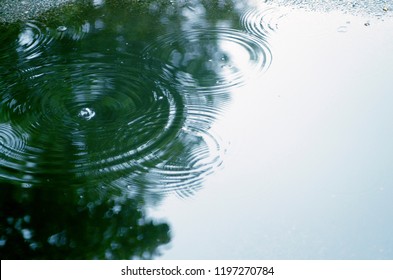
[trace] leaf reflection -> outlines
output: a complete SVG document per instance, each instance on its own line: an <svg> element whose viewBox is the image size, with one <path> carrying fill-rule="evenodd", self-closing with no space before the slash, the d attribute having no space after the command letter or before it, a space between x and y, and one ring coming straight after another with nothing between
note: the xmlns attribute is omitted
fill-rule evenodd
<svg viewBox="0 0 393 280"><path fill-rule="evenodd" d="M169 225L164 222L153 221L146 216L143 200L125 195L115 194L111 191L102 188L96 189L66 189L49 186L40 188L22 189L10 185L0 187L0 255L2 259L150 259L159 254L158 247L170 241Z"/></svg>
<svg viewBox="0 0 393 280"><path fill-rule="evenodd" d="M0 179L5 185L1 187L0 250L2 258L49 259L139 259L153 258L160 253L159 246L170 242L170 230L167 222L148 219L146 209L161 199L165 193L174 192L182 196L189 196L201 187L204 179L221 165L224 143L211 128L230 98L231 89L243 85L253 72L261 72L270 65L271 55L264 38L258 38L239 29L239 14L232 1L129 1L112 0L96 5L91 1L81 1L45 13L37 20L0 26L0 110Z"/></svg>

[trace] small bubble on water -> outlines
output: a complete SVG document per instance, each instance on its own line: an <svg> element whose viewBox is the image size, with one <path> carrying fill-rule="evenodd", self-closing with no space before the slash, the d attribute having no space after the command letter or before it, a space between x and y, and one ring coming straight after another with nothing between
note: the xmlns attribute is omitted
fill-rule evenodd
<svg viewBox="0 0 393 280"><path fill-rule="evenodd" d="M67 29L67 27L65 26L59 26L57 29L58 32L65 32Z"/></svg>
<svg viewBox="0 0 393 280"><path fill-rule="evenodd" d="M86 120L90 120L91 119L95 116L95 113L92 109L88 108L84 108L79 112L78 116Z"/></svg>

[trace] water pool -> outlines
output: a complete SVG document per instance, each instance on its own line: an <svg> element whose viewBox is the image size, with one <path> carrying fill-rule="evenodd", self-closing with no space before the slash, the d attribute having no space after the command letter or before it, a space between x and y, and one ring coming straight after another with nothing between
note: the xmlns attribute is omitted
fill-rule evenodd
<svg viewBox="0 0 393 280"><path fill-rule="evenodd" d="M242 1L108 1L76 2L40 13L35 17L1 25L0 46L0 254L3 259L281 259L391 259L393 255L392 199L393 195L392 96L393 48L391 7L379 0L367 7L356 5L351 8L302 3L301 7L288 1Z"/></svg>

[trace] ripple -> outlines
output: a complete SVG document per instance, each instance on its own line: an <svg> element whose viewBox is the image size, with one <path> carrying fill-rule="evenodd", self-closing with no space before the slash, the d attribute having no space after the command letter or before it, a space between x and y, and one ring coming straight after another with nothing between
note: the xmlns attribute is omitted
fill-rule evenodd
<svg viewBox="0 0 393 280"><path fill-rule="evenodd" d="M4 160L4 157L15 157L17 158L23 151L25 147L28 138L26 134L24 134L18 130L13 128L11 125L7 124L0 124L0 152L2 155Z"/></svg>
<svg viewBox="0 0 393 280"><path fill-rule="evenodd" d="M211 125L221 113L220 107L227 102L228 94L223 94L229 87L241 85L254 72L264 71L270 62L270 54L264 41L247 34L232 30L199 31L172 37L172 35L162 37L153 45L139 53L122 41L122 48L118 48L116 39L112 44L99 45L94 43L101 30L92 30L87 22L80 29L69 26L47 27L36 22L27 22L18 34L12 33L3 49L13 48L17 50L17 65L7 73L0 82L0 130L0 152L5 155L0 162L1 168L10 171L0 173L0 178L15 181L30 186L43 184L77 186L81 184L89 184L148 188L155 192L176 192L184 196L199 188L203 179L222 163L223 144L218 135L211 131ZM196 43L198 51L182 54L193 65L169 60L181 49L166 50L168 56L160 56L158 47L167 39L180 48L188 48ZM199 50L208 52L208 59L199 56ZM70 42L84 39L84 44ZM8 62L7 57L2 57L2 61ZM10 65L15 59L8 60Z"/></svg>
<svg viewBox="0 0 393 280"><path fill-rule="evenodd" d="M0 161L0 166L2 167L2 171L0 174L0 178L9 178L13 179L13 174L15 174L15 170L19 170L23 169L24 164L25 148L27 144L28 139L28 135L14 126L13 128L10 124L4 123L0 125L0 152L1 156Z"/></svg>
<svg viewBox="0 0 393 280"><path fill-rule="evenodd" d="M241 17L240 21L243 27L250 33L257 36L262 37L268 36L272 33L277 31L279 27L279 22L285 15L277 8L268 7L270 8L254 8L247 11Z"/></svg>
<svg viewBox="0 0 393 280"><path fill-rule="evenodd" d="M148 181L157 191L178 191L195 188L215 167L220 165L220 143L206 131L197 131L198 127L208 129L216 111L212 108L207 94L191 97L177 88L168 78L174 75L169 69L151 68L159 63L146 64L136 55L123 55L120 60L102 55L89 55L82 55L72 63L62 64L56 58L38 67L31 67L19 72L19 76L13 76L17 80L9 83L9 92L0 100L3 109L2 114L10 123L2 139L1 149L7 152L7 161L0 164L15 169L13 173L14 180L26 183L33 183L55 177L59 180L66 180L71 185L75 182L85 181L122 186L133 185ZM16 126L23 134L13 132Z"/></svg>
<svg viewBox="0 0 393 280"><path fill-rule="evenodd" d="M161 80L152 73L133 66L125 66L118 70L115 65L100 63L84 63L80 64L68 65L66 74L60 75L64 70L62 66L51 67L52 71L41 70L47 73L36 77L33 82L39 86L34 88L27 99L21 101L29 104L32 109L25 112L24 116L28 121L25 125L25 130L34 135L42 134L36 146L38 153L42 153L52 146L54 140L58 146L51 153L54 158L64 157L66 146L72 155L74 166L74 172L80 176L116 173L129 168L135 160L141 161L145 157L152 153L163 144L171 139L178 129L182 118L182 99L177 92L168 85L165 80Z"/></svg>
<svg viewBox="0 0 393 280"><path fill-rule="evenodd" d="M89 120L95 116L95 114L94 110L93 110L89 108L82 108L78 115L80 117L86 120Z"/></svg>
<svg viewBox="0 0 393 280"><path fill-rule="evenodd" d="M68 29L67 28L66 26L59 26L59 28L58 26L56 30L59 32L64 32Z"/></svg>
<svg viewBox="0 0 393 280"><path fill-rule="evenodd" d="M252 35L235 30L224 28L217 29L205 29L191 30L183 33L169 34L160 37L152 44L145 49L144 53L147 58L152 57L161 61L166 67L175 71L177 83L187 90L192 89L196 89L200 92L208 92L212 94L219 93L227 93L229 89L243 85L252 77L263 72L269 67L272 58L269 46L264 38L258 38Z"/></svg>
<svg viewBox="0 0 393 280"><path fill-rule="evenodd" d="M131 176L115 181L114 184L119 187L126 187L133 191L129 186L144 186L146 190L155 193L175 193L181 197L189 197L202 187L202 183L206 177L216 171L222 165L224 156L226 151L224 143L217 133L200 129L185 126L176 134L176 141L167 144L166 149L157 150L152 160L145 162L148 163L157 162L154 166L141 164L141 166L148 171L147 176L139 176L145 172L141 168ZM156 188L152 182L159 182L160 187Z"/></svg>
<svg viewBox="0 0 393 280"><path fill-rule="evenodd" d="M195 128L182 129L182 131L178 137L183 140L182 142L188 144L181 153L172 154L170 159L159 164L161 177L160 181L164 183L167 191L175 191L179 196L184 197L190 196L201 187L201 182L210 174L217 170L218 167L222 164L225 151L222 141L217 135L205 130L199 130ZM184 181L188 182L186 186L182 188L177 188Z"/></svg>
<svg viewBox="0 0 393 280"><path fill-rule="evenodd" d="M50 35L50 29L42 23L35 21L28 21L23 27L19 34L18 39L18 46L17 50L21 55L24 59L28 60L36 58L40 56L43 52L49 46L53 39Z"/></svg>
<svg viewBox="0 0 393 280"><path fill-rule="evenodd" d="M92 28L90 23L86 21L86 22L83 23L79 25L73 25L67 26L61 25L57 27L54 27L50 29L51 35L58 40L80 41L85 38Z"/></svg>

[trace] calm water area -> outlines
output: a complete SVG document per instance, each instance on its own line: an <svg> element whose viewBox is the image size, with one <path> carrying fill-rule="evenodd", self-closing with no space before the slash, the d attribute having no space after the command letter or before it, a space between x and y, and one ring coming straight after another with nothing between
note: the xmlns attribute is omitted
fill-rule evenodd
<svg viewBox="0 0 393 280"><path fill-rule="evenodd" d="M328 6L322 1L247 1L217 0L146 1L116 0L73 1L28 17L35 7L23 0L17 8L24 17L18 15L9 1L0 2L0 259L393 259L393 5L388 1L371 1L366 5L351 1Z"/></svg>

